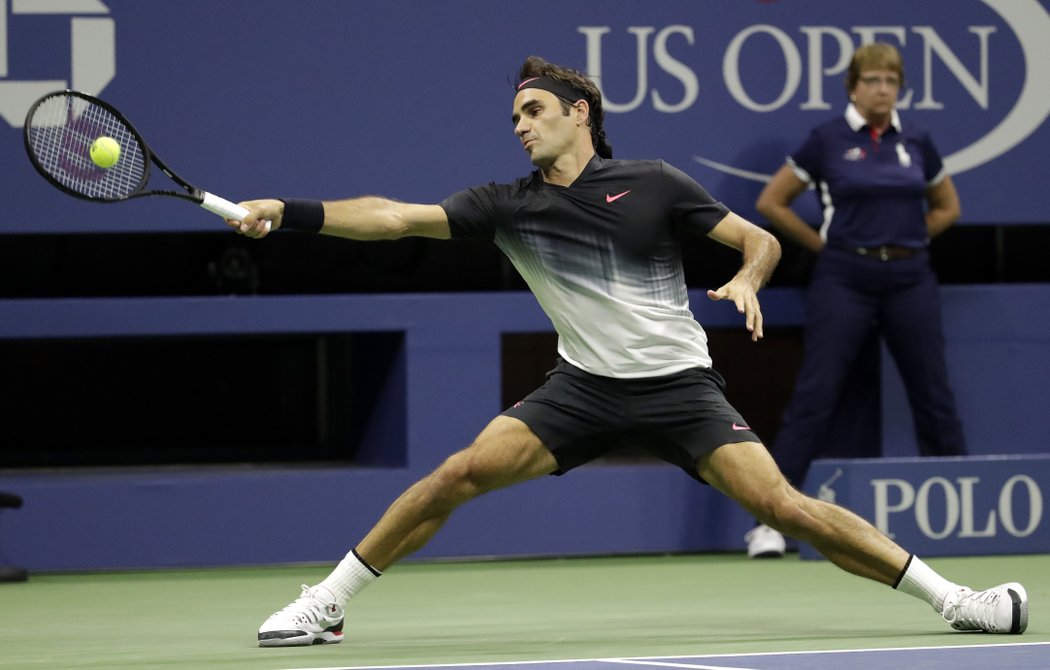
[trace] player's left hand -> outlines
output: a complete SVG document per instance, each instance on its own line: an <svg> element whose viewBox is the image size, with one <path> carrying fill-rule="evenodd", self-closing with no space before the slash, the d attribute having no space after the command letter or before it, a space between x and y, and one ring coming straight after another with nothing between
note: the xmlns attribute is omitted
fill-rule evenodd
<svg viewBox="0 0 1050 670"><path fill-rule="evenodd" d="M707 296L713 301L726 300L731 300L735 305L738 312L745 315L745 324L747 329L751 334L751 339L756 342L763 337L763 320L759 301L757 295L757 290L746 280L736 277L716 290L707 290Z"/></svg>

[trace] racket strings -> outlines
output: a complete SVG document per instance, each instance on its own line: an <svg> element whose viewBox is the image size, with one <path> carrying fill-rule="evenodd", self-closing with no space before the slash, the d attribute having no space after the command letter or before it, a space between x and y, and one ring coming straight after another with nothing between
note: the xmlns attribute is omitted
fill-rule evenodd
<svg viewBox="0 0 1050 670"><path fill-rule="evenodd" d="M28 134L29 145L40 167L49 175L68 189L87 198L103 200L121 200L143 187L146 176L146 162L143 149L137 137L124 122L102 106L72 95L59 94L40 102L29 121ZM90 147L99 137L111 137L120 145L120 154L116 164L107 168L99 167L91 160Z"/></svg>

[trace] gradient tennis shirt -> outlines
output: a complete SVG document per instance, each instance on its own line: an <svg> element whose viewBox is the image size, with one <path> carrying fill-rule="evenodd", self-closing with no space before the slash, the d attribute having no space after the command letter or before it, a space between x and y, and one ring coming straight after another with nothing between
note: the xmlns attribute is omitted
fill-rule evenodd
<svg viewBox="0 0 1050 670"><path fill-rule="evenodd" d="M569 363L594 375L622 378L663 376L694 367L711 367L706 334L691 314L677 235L684 231L706 234L730 212L687 175L662 161L633 161L602 159L595 155L570 187L545 183L539 171L509 184L491 184L455 193L441 203L448 217L453 237L491 240L511 261L532 290L559 335L558 352Z"/></svg>
<svg viewBox="0 0 1050 670"><path fill-rule="evenodd" d="M860 113L850 103L844 116L815 127L802 146L788 158L788 164L800 179L815 186L823 209L820 237L830 246L842 248L875 247L884 245L924 248L928 241L925 219L925 191L943 180L946 174L942 160L927 131L911 124L903 126L895 109L889 127L880 137L874 136Z"/></svg>

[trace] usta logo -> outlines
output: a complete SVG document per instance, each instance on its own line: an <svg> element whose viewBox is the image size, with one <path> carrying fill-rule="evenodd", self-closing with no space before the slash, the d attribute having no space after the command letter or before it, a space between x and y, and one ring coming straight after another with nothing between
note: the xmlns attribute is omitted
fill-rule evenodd
<svg viewBox="0 0 1050 670"><path fill-rule="evenodd" d="M55 90L71 88L95 95L99 94L115 76L115 28L108 7L98 0L0 0L0 115L11 127L20 128L30 105L41 96ZM19 54L11 54L9 37L16 28L20 17L29 15L70 16L68 33L62 29L63 22L55 21L54 40L69 39L71 55L67 78L39 80L18 80Z"/></svg>

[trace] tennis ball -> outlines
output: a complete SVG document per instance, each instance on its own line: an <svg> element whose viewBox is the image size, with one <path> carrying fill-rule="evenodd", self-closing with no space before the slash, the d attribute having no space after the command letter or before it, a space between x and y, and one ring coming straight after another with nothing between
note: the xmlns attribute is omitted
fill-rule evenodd
<svg viewBox="0 0 1050 670"><path fill-rule="evenodd" d="M121 150L119 144L114 138L103 136L96 139L92 144L89 151L91 159L98 166L104 168L109 168L116 164L119 159Z"/></svg>

